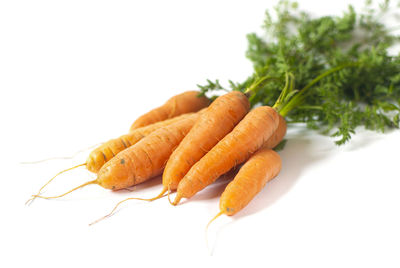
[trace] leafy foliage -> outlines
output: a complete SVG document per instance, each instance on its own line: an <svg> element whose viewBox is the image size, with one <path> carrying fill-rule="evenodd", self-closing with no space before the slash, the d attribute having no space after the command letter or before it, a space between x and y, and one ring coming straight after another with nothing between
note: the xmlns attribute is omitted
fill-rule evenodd
<svg viewBox="0 0 400 268"><path fill-rule="evenodd" d="M397 6L392 8L388 0L380 4L378 9L374 9L371 1L367 1L363 11L358 14L351 5L341 16L326 16L314 18L304 11L299 11L297 3L281 0L275 9L275 17L267 10L264 23L265 37L252 33L247 36L248 42L247 58L253 62L254 73L244 81L239 83L230 81L230 90L240 90L244 92L262 77L280 78L269 80L254 88L250 97L252 105L260 104L272 106L278 98L285 83L284 75L288 73L293 75L293 86L300 91L312 82L315 78L337 66L348 66L329 74L311 87L301 96L294 96L283 109L288 122L304 122L309 128L320 129L322 133L337 137L336 144L341 145L348 141L355 132L356 126L362 126L372 130L383 131L387 128L399 127L400 97L400 53L396 56L389 54L388 49L400 41L400 37L392 34L391 30L381 22L389 10L393 11ZM218 80L199 87L204 94L215 89L223 89Z"/></svg>

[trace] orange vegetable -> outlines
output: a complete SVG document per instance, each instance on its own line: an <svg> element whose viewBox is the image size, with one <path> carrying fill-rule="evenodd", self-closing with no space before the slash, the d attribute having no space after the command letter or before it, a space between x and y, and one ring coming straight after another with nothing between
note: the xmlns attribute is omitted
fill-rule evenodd
<svg viewBox="0 0 400 268"><path fill-rule="evenodd" d="M279 115L279 123L277 128L271 137L264 143L263 148L273 148L281 142L286 133L286 129L287 129L286 123L283 117ZM133 200L152 201L159 198L164 197L165 190L163 190L159 195L155 197L150 199L131 197L132 198L127 198L117 203L111 211L110 213L96 221L91 224L96 223L99 221L112 215L121 204L129 200ZM233 178L237 170L233 169L232 169L228 172L223 175L229 178ZM164 189L168 189L165 184L164 185ZM164 170L164 175L165 173L166 167ZM189 134L185 137L186 138ZM176 151L175 149L174 154Z"/></svg>
<svg viewBox="0 0 400 268"><path fill-rule="evenodd" d="M235 166L245 161L256 151L273 135L279 124L279 115L273 108L266 106L261 106L250 111L240 123L193 166L180 182L177 189L177 194L173 204L175 205L179 203L182 197L189 198L216 180L221 175L225 173Z"/></svg>
<svg viewBox="0 0 400 268"><path fill-rule="evenodd" d="M142 139L154 131L163 127L168 126L180 120L197 116L192 113L188 113L173 118L158 122L142 127L133 130L127 134L121 136L115 139L110 140L92 151L86 161L86 166L89 171L96 173L99 171L102 166L120 152L125 149L135 144Z"/></svg>
<svg viewBox="0 0 400 268"><path fill-rule="evenodd" d="M271 180L277 176L281 169L281 159L278 153L264 146L264 147L255 153L240 169L238 173L234 178L227 186L221 196L220 201L220 212L208 223L206 229L210 224L210 223L223 214L230 216L234 215L242 209L263 189L267 182Z"/></svg>
<svg viewBox="0 0 400 268"><path fill-rule="evenodd" d="M157 122L172 118L182 114L196 112L208 106L210 102L208 98L204 97L197 97L201 93L197 91L187 91L169 99L165 104L150 111L139 117L131 126L130 131Z"/></svg>
<svg viewBox="0 0 400 268"><path fill-rule="evenodd" d="M281 171L281 159L279 154L267 147L263 147L246 161L246 162L240 169L238 173L232 181L227 186L220 199L220 212L230 216L235 214L245 207L265 185L269 181L275 177Z"/></svg>
<svg viewBox="0 0 400 268"><path fill-rule="evenodd" d="M227 134L232 131L235 126L249 111L250 105L247 98L243 93L237 91L233 91L219 97L207 108L193 127L170 157L166 165L163 175L163 189L159 196L161 196L169 189L175 191L180 181L194 164L199 160Z"/></svg>
<svg viewBox="0 0 400 268"><path fill-rule="evenodd" d="M199 115L198 112L192 116L176 122L166 127L163 127L153 132L134 145L122 151L101 167L99 171L96 179L85 183L63 194L57 196L47 197L35 195L35 197L50 199L61 197L71 192L90 184L97 184L107 189L116 190L126 188L143 182L153 177L161 174L166 162L174 150L193 126Z"/></svg>
<svg viewBox="0 0 400 268"><path fill-rule="evenodd" d="M274 178L281 171L281 158L276 152L270 149L278 145L283 139L286 133L287 127L285 119L279 114L279 123L277 128L273 135L264 143L263 147L250 157L240 169L232 181L227 186L221 196L220 201L220 212L215 217L211 219L206 228L207 229L211 222L223 214L230 216L235 214L245 207L261 190L267 182Z"/></svg>
<svg viewBox="0 0 400 268"><path fill-rule="evenodd" d="M279 121L277 129L275 131L271 137L264 143L263 147L272 149L276 147L283 139L286 133L287 129L287 125L285 120L282 116L278 114L279 118Z"/></svg>
<svg viewBox="0 0 400 268"><path fill-rule="evenodd" d="M103 165L111 159L117 154L123 150L135 144L142 139L151 133L159 129L170 125L178 121L183 120L189 118L197 118L198 115L191 113L187 113L173 118L162 121L143 127L134 130L127 134L115 139L110 140L100 146L92 151L87 159L85 163L69 168L58 173L47 182L41 187L36 195L40 195L40 194L45 187L59 175L65 172L76 168L81 166L85 166L90 172L97 173ZM34 196L26 202L28 203L34 200Z"/></svg>

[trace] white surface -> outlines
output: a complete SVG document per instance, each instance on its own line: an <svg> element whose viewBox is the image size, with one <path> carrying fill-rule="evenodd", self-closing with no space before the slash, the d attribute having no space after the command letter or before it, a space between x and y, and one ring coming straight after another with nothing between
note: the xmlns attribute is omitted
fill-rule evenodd
<svg viewBox="0 0 400 268"><path fill-rule="evenodd" d="M218 198L226 182L219 182L178 207L172 207L165 199L150 203L134 201L125 204L113 217L88 228L88 223L107 213L117 201L130 196L151 197L161 189L159 178L138 187L136 192L110 192L94 184L59 200L37 200L30 206L24 206L25 200L58 171L83 162L88 152L82 153L72 160L52 161L34 165L19 165L21 161L36 160L53 156L68 156L79 150L124 133L136 117L181 91L193 89L207 78L233 79L240 81L250 74L251 66L244 56L246 45L245 33L260 30L265 8L274 4L263 1L132 1L2 1L0 5L0 36L1 140L1 195L2 218L0 225L0 267L71 267L148 266L155 261L165 266L200 266L200 257L209 256L205 241L204 228L210 218L218 212ZM281 152L284 170L244 210L234 217L220 217L209 229L210 247L223 264L243 257L245 264L251 264L254 255L262 266L277 267L399 267L400 263L400 181L398 155L400 144L400 130L384 134L360 131L348 145L337 148L329 137L324 137L298 126L289 130L287 148ZM45 194L50 195L60 193L93 177L82 168L61 176L51 184ZM301 6L316 13L338 13L346 7L346 1L316 3L301 1Z"/></svg>

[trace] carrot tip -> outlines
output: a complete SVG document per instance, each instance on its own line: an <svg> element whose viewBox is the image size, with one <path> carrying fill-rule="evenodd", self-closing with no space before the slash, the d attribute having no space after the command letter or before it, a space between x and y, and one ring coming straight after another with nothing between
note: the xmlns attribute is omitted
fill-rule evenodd
<svg viewBox="0 0 400 268"><path fill-rule="evenodd" d="M36 198L49 199L53 199L62 197L70 193L83 187L91 184L95 184L98 183L97 180L91 180L93 181L89 181L70 190L62 194L55 196L42 196L38 194L34 195L31 196L33 197L32 201Z"/></svg>
<svg viewBox="0 0 400 268"><path fill-rule="evenodd" d="M40 197L40 195L43 189L58 176L61 174L71 170L79 167L87 165L85 164L87 163L83 163L78 165L77 165L73 167L63 170L59 172L47 182L40 188L36 195L32 195L30 199L29 198L25 204L26 205L31 204L34 200L35 198ZM41 198L43 198L42 196Z"/></svg>
<svg viewBox="0 0 400 268"><path fill-rule="evenodd" d="M171 205L174 205L170 198L170 192L171 194L170 185L168 185L167 190L167 196L168 200Z"/></svg>
<svg viewBox="0 0 400 268"><path fill-rule="evenodd" d="M88 150L103 144L103 141L102 143L98 143L89 147L82 149L74 153L73 155L69 156L52 157L39 160L33 161L27 161L21 162L19 163L23 165L28 164L37 164L53 160L66 160L75 158L77 155Z"/></svg>
<svg viewBox="0 0 400 268"><path fill-rule="evenodd" d="M178 205L182 197L179 193L178 193L175 198L173 202L171 202L170 198L169 200L170 204L174 206Z"/></svg>
<svg viewBox="0 0 400 268"><path fill-rule="evenodd" d="M25 205L30 205L33 201L35 197L32 195L31 198L28 199L25 203Z"/></svg>
<svg viewBox="0 0 400 268"><path fill-rule="evenodd" d="M167 189L163 189L161 193L155 197L153 198L148 199L142 198L134 198L136 197L127 198L123 200L118 202L115 206L110 213L100 218L89 224L89 226L91 226L107 218L113 216L111 215L115 214L117 208L123 203L129 200L138 200L151 202L155 200L159 199L166 196L165 194L166 190Z"/></svg>
<svg viewBox="0 0 400 268"><path fill-rule="evenodd" d="M94 221L93 222L88 224L88 226L91 226L107 218L108 217L112 216L112 214L107 214L109 215L106 215Z"/></svg>

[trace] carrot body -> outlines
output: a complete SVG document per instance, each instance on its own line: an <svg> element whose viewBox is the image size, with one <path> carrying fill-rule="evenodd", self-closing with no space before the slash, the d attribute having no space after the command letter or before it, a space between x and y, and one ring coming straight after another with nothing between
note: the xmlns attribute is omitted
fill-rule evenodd
<svg viewBox="0 0 400 268"><path fill-rule="evenodd" d="M255 154L251 156L241 168L232 181L227 186L220 199L220 212L208 222L206 229L217 218L223 214L230 216L235 214L245 207L264 186L267 182L275 177L279 172L281 168L281 160L278 154L270 149L278 145L283 139L286 133L287 127L285 119L279 114L279 120L278 127L269 139L264 144L262 148L258 150Z"/></svg>
<svg viewBox="0 0 400 268"><path fill-rule="evenodd" d="M277 112L269 106L261 106L250 111L240 123L202 158L194 165L180 182L177 189L177 195L173 204L177 205L182 197L189 198L202 189L216 180L221 175L225 173L235 166L247 160L251 154L258 150L272 135L277 128L279 123L279 117Z"/></svg>
<svg viewBox="0 0 400 268"><path fill-rule="evenodd" d="M193 127L170 157L166 165L163 176L164 193L168 188L175 191L180 181L194 164L198 161L213 147L236 126L241 119L246 115L249 110L250 106L248 99L243 93L237 91L233 91L219 97L207 108Z"/></svg>
<svg viewBox="0 0 400 268"><path fill-rule="evenodd" d="M165 104L150 111L139 117L130 127L130 131L150 124L172 118L182 114L196 112L208 106L210 102L206 97L197 97L201 93L197 91L187 91L169 99Z"/></svg>
<svg viewBox="0 0 400 268"><path fill-rule="evenodd" d="M192 113L188 113L173 118L151 124L147 126L135 129L127 134L123 135L118 138L110 140L100 146L91 152L88 157L86 161L86 166L89 171L96 173L99 171L102 166L120 152L125 149L135 144L148 135L153 132L163 127L168 126L178 121L193 117L197 117L198 116Z"/></svg>
<svg viewBox="0 0 400 268"><path fill-rule="evenodd" d="M247 205L265 185L269 181L275 177L281 171L281 159L278 153L268 148L264 147L250 157L250 158L240 169L238 173L232 181L227 186L220 199L220 211L225 214L230 216L235 214Z"/></svg>
<svg viewBox="0 0 400 268"><path fill-rule="evenodd" d="M193 126L198 117L198 112L194 116L178 121L168 126L155 131L132 146L122 151L105 164L98 172L97 183L101 186L108 189L116 190L129 187L140 183L148 179L161 174L164 167L168 159L174 150Z"/></svg>
<svg viewBox="0 0 400 268"><path fill-rule="evenodd" d="M277 129L275 131L268 140L264 143L263 147L272 149L276 147L283 139L286 133L287 129L287 125L285 120L282 116L278 114L279 118L279 121Z"/></svg>

